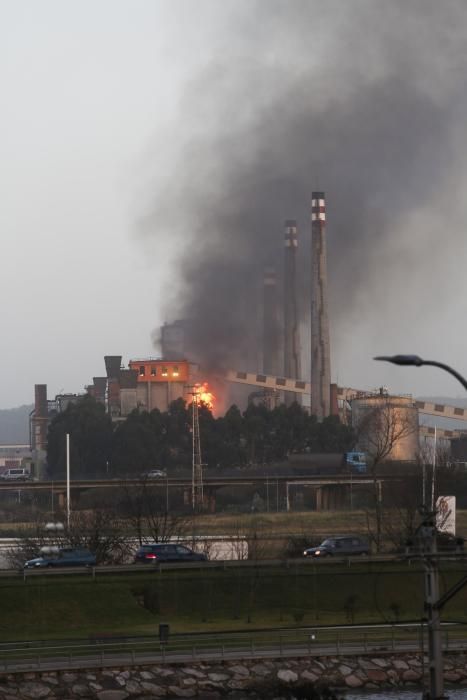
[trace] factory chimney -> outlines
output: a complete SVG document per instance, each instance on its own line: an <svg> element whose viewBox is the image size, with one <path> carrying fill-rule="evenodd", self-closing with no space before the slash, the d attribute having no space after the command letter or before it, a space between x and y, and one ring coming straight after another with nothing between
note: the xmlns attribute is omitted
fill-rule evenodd
<svg viewBox="0 0 467 700"><path fill-rule="evenodd" d="M297 379L301 378L300 348L299 325L298 298L296 264L297 248L298 248L297 225L295 220L287 220L285 224L284 253L284 377ZM285 397L286 405L300 398L291 392L286 392Z"/></svg>
<svg viewBox="0 0 467 700"><path fill-rule="evenodd" d="M330 395L330 347L327 290L326 241L326 220L325 197L324 192L313 192L311 212L312 228L311 261L312 271L311 306L311 412L320 420L331 414Z"/></svg>
<svg viewBox="0 0 467 700"><path fill-rule="evenodd" d="M279 370L279 329L278 312L277 283L276 270L272 267L266 267L264 270L263 287L263 337L262 341L263 349L263 374L277 375Z"/></svg>

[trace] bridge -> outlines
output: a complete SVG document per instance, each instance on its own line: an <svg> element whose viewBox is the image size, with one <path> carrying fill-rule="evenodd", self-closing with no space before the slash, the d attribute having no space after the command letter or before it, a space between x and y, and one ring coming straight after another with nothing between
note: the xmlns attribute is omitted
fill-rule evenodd
<svg viewBox="0 0 467 700"><path fill-rule="evenodd" d="M374 484L373 478L366 474L340 473L342 474L278 475L252 476L247 474L236 476L205 476L203 483L206 510L214 513L216 509L216 494L219 489L227 487L246 487L270 490L277 502L284 503L287 511L292 508L291 490L294 486L312 488L315 492L317 510L332 510L344 508L348 500L347 495L356 488L372 488ZM78 500L80 494L92 489L123 489L140 488L144 485L159 489L168 498L171 490L182 489L188 503L192 485L191 475L182 477L171 477L155 479L129 478L71 480L70 487L72 500ZM34 493L49 492L56 494L61 507L65 506L67 484L65 480L53 481L0 481L0 492L30 492ZM388 474L379 476L377 480L378 488L382 489L384 482L398 480L400 476Z"/></svg>

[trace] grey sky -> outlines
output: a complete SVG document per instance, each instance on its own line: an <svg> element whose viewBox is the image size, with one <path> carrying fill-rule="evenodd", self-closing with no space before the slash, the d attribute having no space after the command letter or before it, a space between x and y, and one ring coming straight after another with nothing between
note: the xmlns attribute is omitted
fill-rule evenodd
<svg viewBox="0 0 467 700"><path fill-rule="evenodd" d="M339 110L357 95L397 74L429 102L433 118L423 119L423 102L418 100L413 111L419 122L410 126L420 144L411 158L421 164L410 168L403 218L394 214L394 230L359 255L352 255L334 230L326 167L301 184L305 193L318 183L328 192L332 285L333 379L344 385L372 388L384 384L403 392L460 394L454 381L436 371L384 367L370 361L374 354L410 351L451 363L466 373L466 235L465 95L467 10L463 2L371 1L190 0L0 1L0 84L3 90L0 117L1 250L0 304L3 333L0 408L32 401L34 382L48 383L51 397L60 390L79 391L95 376L103 373L103 354L122 354L126 359L156 354L150 337L170 308L175 313L186 308L186 263L205 245L196 232L207 217L195 207L229 202L230 188L242 173L261 173L252 163L255 142L270 151L257 130L269 105L278 125L290 118L286 94L296 104L314 82L310 100ZM364 181L361 161L339 163L339 150L327 149L334 157L329 177L344 167L350 181ZM372 209L385 208L392 195L391 182L372 189ZM346 157L358 155L345 148L346 138L364 142L353 123L348 135L338 126ZM297 216L303 234L309 223L284 202L284 218ZM387 110L390 127L392 103L376 97L376 110ZM213 157L216 146L231 159ZM353 217L351 209L339 212L341 220ZM351 279L359 281L346 296L346 286ZM351 239L354 252L360 238L354 232ZM268 125L276 140L285 136ZM215 231L222 251L222 229ZM283 220L276 227L280 243ZM388 154L388 173L395 179ZM270 163L276 162L272 142ZM310 12L319 13L310 25ZM249 210L256 204L253 190ZM371 154L361 158L365 167Z"/></svg>

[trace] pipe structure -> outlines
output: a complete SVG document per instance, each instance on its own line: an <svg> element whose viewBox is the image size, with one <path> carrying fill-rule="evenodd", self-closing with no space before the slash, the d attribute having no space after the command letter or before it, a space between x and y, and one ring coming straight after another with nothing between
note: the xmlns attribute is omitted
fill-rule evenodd
<svg viewBox="0 0 467 700"><path fill-rule="evenodd" d="M327 291L326 231L326 215L325 196L324 192L313 191L312 195L311 210L311 226L312 230L311 253L312 276L311 299L311 413L321 420L331 414L331 406L330 387L331 381L330 358L330 344Z"/></svg>
<svg viewBox="0 0 467 700"><path fill-rule="evenodd" d="M300 344L298 300L296 261L298 244L297 225L295 220L286 220L285 225L284 248L284 377L295 379L301 379ZM299 398L290 393L285 393L285 403L290 404Z"/></svg>

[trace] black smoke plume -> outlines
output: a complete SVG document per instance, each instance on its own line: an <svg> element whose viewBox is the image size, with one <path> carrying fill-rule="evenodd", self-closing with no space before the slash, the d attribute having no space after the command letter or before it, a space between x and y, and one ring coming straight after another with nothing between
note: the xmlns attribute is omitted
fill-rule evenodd
<svg viewBox="0 0 467 700"><path fill-rule="evenodd" d="M147 226L158 234L157 221L170 221L173 235L183 242L178 262L181 286L166 308L166 319L187 318L193 322L189 350L207 366L256 369L259 320L258 303L264 265L275 265L281 274L284 219L298 219L301 268L301 314L305 325L309 314L309 264L310 196L313 188L326 191L328 219L328 268L331 328L337 337L349 319L377 318L379 300L394 297L401 303L401 281L419 261L417 252L405 246L407 223L415 212L443 212L449 198L449 190L457 176L456 153L465 136L462 125L466 94L467 58L464 42L467 35L466 2L418 0L288 1L265 0L240 4L225 35L225 54L220 52L187 84L177 128L186 131L182 148L173 147L174 168L147 219ZM430 231L420 241L430 246Z"/></svg>

